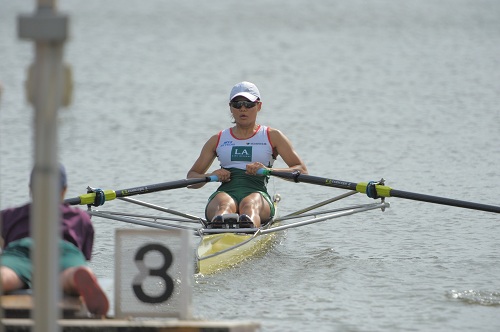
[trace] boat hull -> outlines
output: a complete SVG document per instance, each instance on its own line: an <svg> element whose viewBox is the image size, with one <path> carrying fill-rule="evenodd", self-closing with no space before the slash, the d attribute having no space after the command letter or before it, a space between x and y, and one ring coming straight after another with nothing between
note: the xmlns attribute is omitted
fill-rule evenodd
<svg viewBox="0 0 500 332"><path fill-rule="evenodd" d="M252 234L236 233L227 233L209 234L203 235L199 244L197 251L197 263L198 273L205 274L210 274L233 266L251 257L256 256L260 253L264 253L272 244L276 237L276 233L271 233L263 235L258 231Z"/></svg>

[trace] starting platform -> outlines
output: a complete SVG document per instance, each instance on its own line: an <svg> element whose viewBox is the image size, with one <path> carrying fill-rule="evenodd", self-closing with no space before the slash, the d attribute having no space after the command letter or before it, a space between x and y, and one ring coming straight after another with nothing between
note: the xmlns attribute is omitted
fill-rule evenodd
<svg viewBox="0 0 500 332"><path fill-rule="evenodd" d="M60 304L62 316L58 323L62 332L93 332L98 331L121 332L181 332L252 332L260 330L260 324L248 321L208 321L192 319L188 320L170 319L150 319L144 320L124 319L117 319L112 317L102 318L91 318L84 305L78 297L64 297ZM33 306L33 298L31 294L14 294L1 296L1 304L4 314L1 323L5 332L31 332L34 326L34 322L30 317Z"/></svg>
<svg viewBox="0 0 500 332"><path fill-rule="evenodd" d="M214 332L252 332L260 330L260 325L256 323L240 321L236 322L224 321L219 322L215 321L201 321L191 320L187 321L175 320L158 320L136 321L108 319L84 319L86 320L78 319L70 320L62 319L57 322L62 332L93 332L97 331L116 332ZM3 319L2 324L6 332L30 332L34 326L33 320L28 319Z"/></svg>
<svg viewBox="0 0 500 332"><path fill-rule="evenodd" d="M114 279L98 279L100 285L110 301L110 310L107 316L97 317L91 315L79 297L64 296L58 304L61 314L57 324L62 332L93 332L98 331L115 332L197 332L248 332L261 331L260 323L248 320L220 320L210 321L196 318L191 314L192 302L191 296L192 286L194 253L188 233L180 230L117 229L115 241L115 268ZM32 316L34 300L31 290L23 290L1 296L1 305L3 312L1 323L5 332L30 332L36 326Z"/></svg>
<svg viewBox="0 0 500 332"><path fill-rule="evenodd" d="M7 318L22 319L30 318L31 312L33 305L33 296L27 292L23 294L14 294L1 296L1 306L3 310L3 317ZM62 317L66 319L86 317L90 315L89 314L85 307L85 305L81 302L79 297L64 297L59 304L61 311Z"/></svg>
<svg viewBox="0 0 500 332"><path fill-rule="evenodd" d="M87 310L84 304L79 297L64 296L59 304L62 316L58 323L62 332L93 332L97 331L122 332L199 332L249 332L260 331L260 324L252 321L209 321L193 318L184 320L175 318L164 319L156 317L136 319L132 317L124 318L117 318L112 315L102 318L93 318ZM34 300L30 290L24 290L0 296L0 301L3 312L1 323L4 328L4 332L31 332L34 325L31 315ZM101 285L105 285L104 290L109 294L109 280L101 280Z"/></svg>

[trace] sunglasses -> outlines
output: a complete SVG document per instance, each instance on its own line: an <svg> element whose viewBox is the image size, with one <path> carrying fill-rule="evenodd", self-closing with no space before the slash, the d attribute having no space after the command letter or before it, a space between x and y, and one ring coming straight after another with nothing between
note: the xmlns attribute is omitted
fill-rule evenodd
<svg viewBox="0 0 500 332"><path fill-rule="evenodd" d="M237 109L241 109L243 106L248 109L255 107L259 102L241 101L231 101L230 104L230 106Z"/></svg>

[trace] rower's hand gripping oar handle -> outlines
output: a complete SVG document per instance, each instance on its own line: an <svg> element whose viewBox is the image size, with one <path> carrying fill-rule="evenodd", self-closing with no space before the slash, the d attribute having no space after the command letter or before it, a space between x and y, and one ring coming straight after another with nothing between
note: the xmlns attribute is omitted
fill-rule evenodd
<svg viewBox="0 0 500 332"><path fill-rule="evenodd" d="M94 189L90 188L88 193L77 197L65 199L64 203L72 205L89 205L98 206L103 205L105 201L113 200L119 197L131 196L136 195L180 188L187 187L194 184L209 182L220 182L216 174L202 178L192 178L162 183L143 186L115 191L113 190L108 190Z"/></svg>

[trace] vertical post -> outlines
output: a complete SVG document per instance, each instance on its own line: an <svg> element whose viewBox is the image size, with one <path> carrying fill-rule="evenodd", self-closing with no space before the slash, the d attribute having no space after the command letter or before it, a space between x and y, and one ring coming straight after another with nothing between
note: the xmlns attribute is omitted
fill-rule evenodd
<svg viewBox="0 0 500 332"><path fill-rule="evenodd" d="M4 312L3 308L0 308L0 332L4 332L4 329L5 331L3 324L1 323L1 319L2 321L4 317ZM1 82L0 83L0 107L1 105L2 90L3 88ZM0 279L0 296L3 295L3 288L1 280L1 278ZM3 224L2 219L0 214L0 235L1 233L1 229ZM3 243L0 243L0 251L3 246ZM0 194L1 196L1 191Z"/></svg>
<svg viewBox="0 0 500 332"><path fill-rule="evenodd" d="M59 303L61 295L58 266L59 261L60 216L59 205L61 201L58 160L57 112L60 107L69 102L70 84L66 70L63 65L63 46L67 36L68 17L56 13L55 0L38 0L38 6L36 12L32 15L21 15L18 22L19 34L20 38L31 39L35 42L35 57L34 64L30 67L26 86L28 99L35 108L34 125L34 174L32 186L33 203L31 210L31 235L34 241L32 252L34 275L33 283L34 305L32 316L34 320L34 327L35 331L51 332L60 330L57 321L60 315Z"/></svg>

